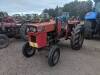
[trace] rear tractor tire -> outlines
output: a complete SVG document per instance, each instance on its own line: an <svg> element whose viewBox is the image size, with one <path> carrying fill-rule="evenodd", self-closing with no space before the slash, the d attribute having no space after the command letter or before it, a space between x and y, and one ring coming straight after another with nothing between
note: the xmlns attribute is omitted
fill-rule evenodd
<svg viewBox="0 0 100 75"><path fill-rule="evenodd" d="M74 28L73 29L71 37L70 41L71 39L71 48L75 50L80 50L80 47L81 49L84 41L84 29L83 25L78 25Z"/></svg>
<svg viewBox="0 0 100 75"><path fill-rule="evenodd" d="M0 34L0 49L8 47L9 43L9 39L6 35L2 34Z"/></svg>

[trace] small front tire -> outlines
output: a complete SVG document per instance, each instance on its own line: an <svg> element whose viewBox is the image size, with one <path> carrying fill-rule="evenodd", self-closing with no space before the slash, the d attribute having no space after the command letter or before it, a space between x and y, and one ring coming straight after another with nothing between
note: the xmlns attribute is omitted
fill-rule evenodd
<svg viewBox="0 0 100 75"><path fill-rule="evenodd" d="M56 46L52 46L49 53L48 58L48 62L49 66L53 67L54 66L58 63L60 56L60 48Z"/></svg>
<svg viewBox="0 0 100 75"><path fill-rule="evenodd" d="M33 56L34 54L35 56L36 49L31 47L28 42L24 44L22 51L24 56L28 58Z"/></svg>

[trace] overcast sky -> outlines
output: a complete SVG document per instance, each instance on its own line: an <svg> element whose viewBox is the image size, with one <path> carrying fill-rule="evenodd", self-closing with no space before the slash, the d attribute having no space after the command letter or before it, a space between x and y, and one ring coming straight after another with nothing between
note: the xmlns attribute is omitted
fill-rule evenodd
<svg viewBox="0 0 100 75"><path fill-rule="evenodd" d="M11 14L15 13L24 12L29 13L33 12L40 13L43 9L48 8L55 8L58 4L58 6L62 6L66 3L73 1L74 0L0 0L0 11L6 11Z"/></svg>

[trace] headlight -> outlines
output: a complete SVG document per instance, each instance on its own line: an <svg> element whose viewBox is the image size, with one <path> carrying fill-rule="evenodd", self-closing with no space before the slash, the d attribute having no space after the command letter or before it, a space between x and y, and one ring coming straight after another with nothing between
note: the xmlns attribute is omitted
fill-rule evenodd
<svg viewBox="0 0 100 75"><path fill-rule="evenodd" d="M29 30L31 32L36 32L36 28L34 27L30 27Z"/></svg>

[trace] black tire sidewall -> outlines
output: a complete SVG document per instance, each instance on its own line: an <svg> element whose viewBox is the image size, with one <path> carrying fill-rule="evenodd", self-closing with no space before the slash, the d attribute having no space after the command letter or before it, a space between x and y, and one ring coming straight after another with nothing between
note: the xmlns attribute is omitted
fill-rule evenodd
<svg viewBox="0 0 100 75"><path fill-rule="evenodd" d="M51 47L48 57L48 63L50 66L54 66L58 63L60 56L60 48L56 46L52 46L54 47ZM57 52L59 56L58 57L57 62L54 63L53 56L54 58L54 54Z"/></svg>
<svg viewBox="0 0 100 75"><path fill-rule="evenodd" d="M0 49L8 47L9 43L9 39L8 36L4 35L5 34L0 34L0 38L1 37L6 40L6 41L4 46L0 46Z"/></svg>
<svg viewBox="0 0 100 75"><path fill-rule="evenodd" d="M73 29L72 34L70 41L71 41L71 46L73 50L80 50L81 46L82 47L84 40L84 30L80 28L82 28L81 24L79 27L78 25ZM80 35L82 35L82 38L81 43L80 45L80 41L79 38L80 40Z"/></svg>
<svg viewBox="0 0 100 75"><path fill-rule="evenodd" d="M37 49L31 49L33 50L32 54L28 54L28 51L26 50L28 46L31 48L31 45L30 47L28 42L26 43L25 43L22 49L23 55L28 58L33 56L35 54L36 50Z"/></svg>
<svg viewBox="0 0 100 75"><path fill-rule="evenodd" d="M92 23L89 21L85 21L84 30L84 34L86 39L92 39L93 38L92 31L92 27L91 29Z"/></svg>
<svg viewBox="0 0 100 75"><path fill-rule="evenodd" d="M20 27L20 36L22 39L22 40L26 41L27 39L26 35L27 23L23 23Z"/></svg>

